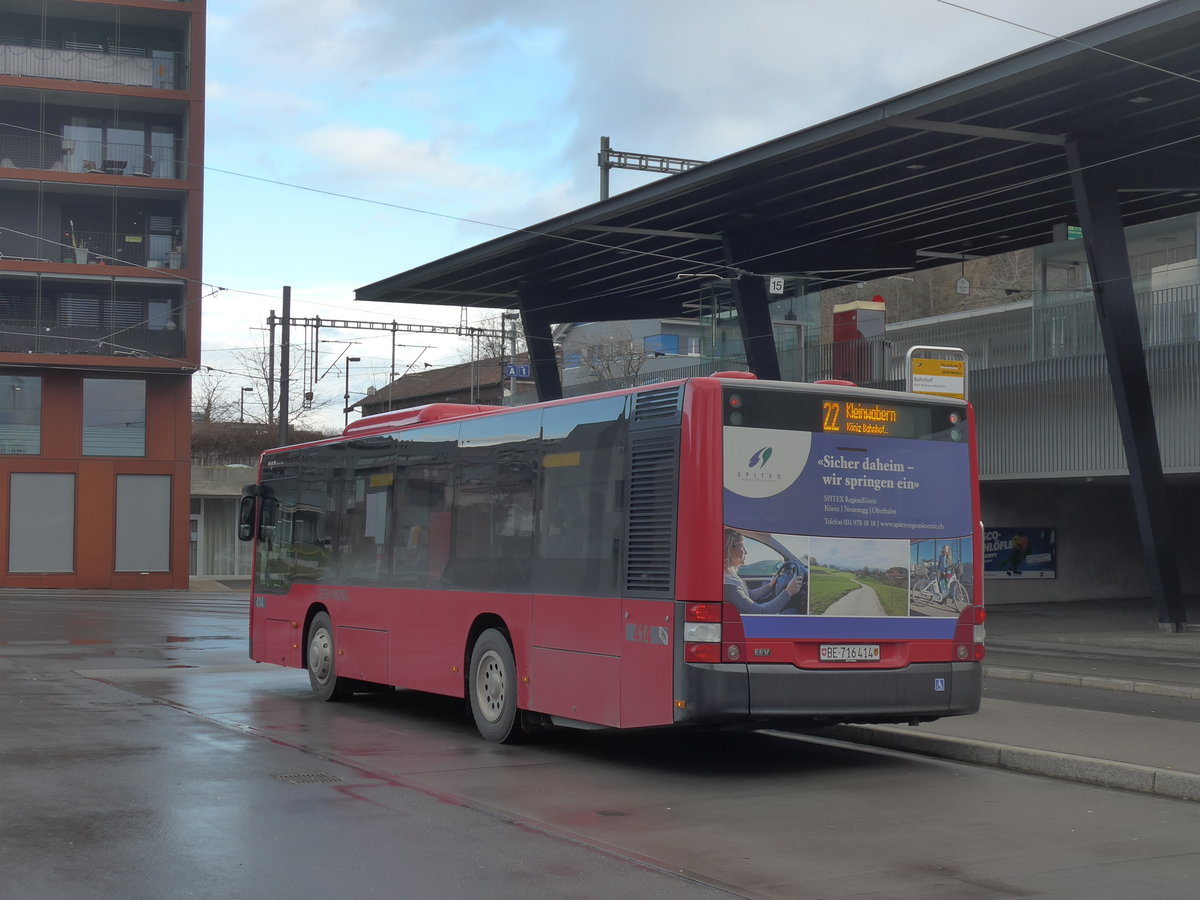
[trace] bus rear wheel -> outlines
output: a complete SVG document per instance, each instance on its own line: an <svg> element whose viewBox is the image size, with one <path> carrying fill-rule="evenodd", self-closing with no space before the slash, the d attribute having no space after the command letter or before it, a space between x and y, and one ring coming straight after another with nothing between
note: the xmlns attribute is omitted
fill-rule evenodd
<svg viewBox="0 0 1200 900"><path fill-rule="evenodd" d="M485 739L495 742L513 742L521 737L516 700L517 684L514 654L505 635L497 629L488 629L480 634L474 645L471 656L467 692L473 718L480 733Z"/></svg>
<svg viewBox="0 0 1200 900"><path fill-rule="evenodd" d="M352 681L336 676L334 636L330 618L327 613L322 612L315 615L309 627L306 654L306 666L309 676L311 689L318 699L328 701L340 700L350 696L353 692Z"/></svg>

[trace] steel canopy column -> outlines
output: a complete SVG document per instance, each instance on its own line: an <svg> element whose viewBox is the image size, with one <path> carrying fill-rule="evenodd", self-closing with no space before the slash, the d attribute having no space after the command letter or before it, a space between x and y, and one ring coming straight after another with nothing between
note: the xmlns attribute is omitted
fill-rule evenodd
<svg viewBox="0 0 1200 900"><path fill-rule="evenodd" d="M563 395L562 383L551 333L551 321L546 312L539 309L533 299L522 294L518 300L524 335L529 354L532 376L539 401L561 399Z"/></svg>
<svg viewBox="0 0 1200 900"><path fill-rule="evenodd" d="M749 370L759 378L766 380L781 380L780 366L770 317L766 278L734 268L742 274L730 281ZM738 257L759 255L751 246L752 240L742 234L726 233L723 237L723 247L726 260L733 268Z"/></svg>
<svg viewBox="0 0 1200 900"><path fill-rule="evenodd" d="M1105 163L1102 146L1071 139L1065 147L1086 253L1092 277L1095 304L1128 466L1136 516L1150 572L1150 590L1158 608L1160 627L1166 630L1181 630L1186 618L1183 603L1148 377L1118 196L1118 166Z"/></svg>
<svg viewBox="0 0 1200 900"><path fill-rule="evenodd" d="M757 275L742 275L732 283L735 304L739 318L748 367L758 378L768 380L781 380L780 368L770 315L766 279Z"/></svg>

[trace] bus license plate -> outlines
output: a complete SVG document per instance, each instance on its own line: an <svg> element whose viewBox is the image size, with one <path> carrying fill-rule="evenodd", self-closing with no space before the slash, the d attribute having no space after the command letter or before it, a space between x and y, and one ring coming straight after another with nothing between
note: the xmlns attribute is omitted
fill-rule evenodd
<svg viewBox="0 0 1200 900"><path fill-rule="evenodd" d="M876 644L821 644L819 650L819 657L822 662L829 662L880 661L880 646Z"/></svg>

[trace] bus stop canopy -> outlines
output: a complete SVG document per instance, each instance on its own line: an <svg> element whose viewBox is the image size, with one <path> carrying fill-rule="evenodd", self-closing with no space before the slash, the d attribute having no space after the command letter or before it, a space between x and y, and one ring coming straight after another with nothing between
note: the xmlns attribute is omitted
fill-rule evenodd
<svg viewBox="0 0 1200 900"><path fill-rule="evenodd" d="M1066 146L1072 141L1088 147L1087 165L1107 168L1118 182L1121 219L1129 225L1200 210L1200 2L1168 0L822 124L781 137L359 288L356 299L542 312L552 323L680 316L698 293L696 279L678 275L798 275L829 283L861 280L1049 243L1057 226L1080 223Z"/></svg>

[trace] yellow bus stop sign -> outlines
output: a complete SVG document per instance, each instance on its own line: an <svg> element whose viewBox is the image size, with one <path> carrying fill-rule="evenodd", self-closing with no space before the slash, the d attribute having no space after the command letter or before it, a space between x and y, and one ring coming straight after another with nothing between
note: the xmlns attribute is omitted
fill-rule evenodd
<svg viewBox="0 0 1200 900"><path fill-rule="evenodd" d="M910 361L909 388L912 392L965 399L966 395L966 359L953 360L949 359L921 358L913 356Z"/></svg>

